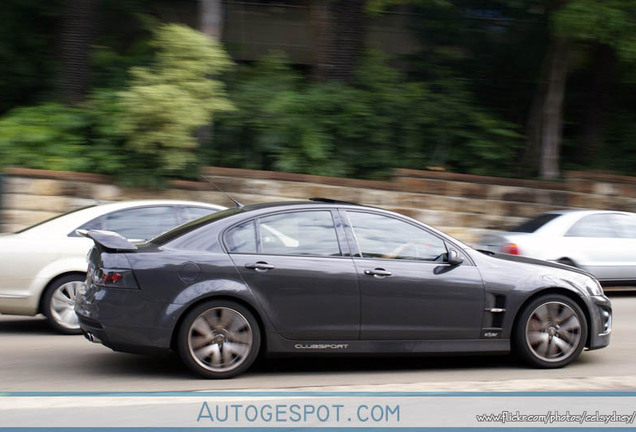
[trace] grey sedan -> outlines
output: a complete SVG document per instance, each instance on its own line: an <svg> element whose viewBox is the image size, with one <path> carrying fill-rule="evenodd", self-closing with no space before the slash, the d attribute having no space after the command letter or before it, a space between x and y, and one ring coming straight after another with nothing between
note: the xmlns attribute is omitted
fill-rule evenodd
<svg viewBox="0 0 636 432"><path fill-rule="evenodd" d="M367 355L514 351L532 366L549 368L562 367L574 361L584 348L597 349L609 345L612 315L611 304L593 275L571 267L514 256L481 253L420 222L386 210L324 199L255 205L229 209L176 228L144 244L134 245L117 234L98 230L85 233L96 242L91 252L86 291L75 306L82 330L88 339L119 351L146 353L175 349L189 368L207 378L227 378L246 371L259 355Z"/></svg>

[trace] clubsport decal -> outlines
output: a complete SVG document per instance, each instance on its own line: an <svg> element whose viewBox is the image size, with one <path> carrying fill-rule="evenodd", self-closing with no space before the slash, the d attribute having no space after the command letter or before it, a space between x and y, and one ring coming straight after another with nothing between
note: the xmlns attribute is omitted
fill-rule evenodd
<svg viewBox="0 0 636 432"><path fill-rule="evenodd" d="M348 349L349 344L295 344L293 348L300 350L333 350Z"/></svg>

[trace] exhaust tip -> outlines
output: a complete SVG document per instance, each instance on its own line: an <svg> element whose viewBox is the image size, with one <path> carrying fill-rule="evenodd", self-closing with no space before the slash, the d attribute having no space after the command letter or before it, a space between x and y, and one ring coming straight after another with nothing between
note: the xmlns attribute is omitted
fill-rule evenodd
<svg viewBox="0 0 636 432"><path fill-rule="evenodd" d="M85 338L91 342L96 343L101 343L101 340L91 333L89 332L85 332L84 334Z"/></svg>

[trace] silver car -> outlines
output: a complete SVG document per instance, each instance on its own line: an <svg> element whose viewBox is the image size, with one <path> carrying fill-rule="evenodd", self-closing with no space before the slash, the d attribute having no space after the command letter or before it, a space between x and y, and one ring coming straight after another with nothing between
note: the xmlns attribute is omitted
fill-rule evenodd
<svg viewBox="0 0 636 432"><path fill-rule="evenodd" d="M50 325L60 333L77 334L81 331L73 308L77 293L84 283L87 268L86 255L93 242L77 234L76 230L106 229L139 241L153 237L176 226L224 209L220 206L200 202L167 200L139 200L117 202L90 206L67 213L24 229L15 233L5 234L0 237L0 313L33 316L41 312L46 316Z"/></svg>
<svg viewBox="0 0 636 432"><path fill-rule="evenodd" d="M636 285L636 214L616 211L584 210L570 210L544 213L507 232L484 235L477 249L525 256L570 265L586 270L594 275L606 287L611 286Z"/></svg>

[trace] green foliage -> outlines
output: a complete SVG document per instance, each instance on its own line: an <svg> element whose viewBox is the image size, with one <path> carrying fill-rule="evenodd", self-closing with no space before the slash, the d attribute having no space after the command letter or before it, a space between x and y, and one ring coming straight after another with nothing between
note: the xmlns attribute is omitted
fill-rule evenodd
<svg viewBox="0 0 636 432"><path fill-rule="evenodd" d="M629 108L618 111L612 118L612 121L606 132L606 138L607 145L604 154L596 159L594 168L608 171L621 172L634 176L634 166L636 166L636 133L636 120L633 109Z"/></svg>
<svg viewBox="0 0 636 432"><path fill-rule="evenodd" d="M244 68L239 78L230 84L230 96L238 108L236 112L226 113L218 118L214 143L207 150L209 163L253 168L270 169L316 174L374 178L386 177L394 167L417 168L422 169L429 165L439 165L479 174L511 172L520 138L513 126L476 107L475 101L462 80L449 76L447 80L431 85L421 82L409 82L404 75L387 65L385 59L371 52L359 67L354 86L331 82L323 83L307 83L278 56L272 56L255 66Z"/></svg>
<svg viewBox="0 0 636 432"><path fill-rule="evenodd" d="M129 75L129 71L132 67L147 65L152 61L154 54L152 44L153 30L161 24L158 20L150 15L139 14L139 10L148 10L152 3L150 0L100 0L97 5L98 9L96 13L102 22L117 23L105 32L96 34L91 47L91 71L92 81L102 88L119 89L126 86Z"/></svg>
<svg viewBox="0 0 636 432"><path fill-rule="evenodd" d="M311 109L305 91L307 85L300 76L288 68L281 57L273 56L255 68L245 68L237 82L233 83L230 97L236 106L238 111L225 114L219 117L220 122L215 130L213 153L217 155L214 160L227 164L252 168L279 169L285 171L305 172L315 174L337 174L337 167L328 158L330 143L314 123L305 121Z"/></svg>
<svg viewBox="0 0 636 432"><path fill-rule="evenodd" d="M411 28L422 48L416 55L398 58L400 69L389 67L385 58L370 52L358 67L352 83L310 82L280 55L271 56L256 64L230 70L231 63L217 43L184 26L164 25L137 12L152 6L150 0L100 0L100 21L117 26L98 33L91 50L93 83L98 84L82 107L70 108L52 103L36 104L53 98L57 61L52 44L64 1L8 0L0 2L0 16L5 24L0 31L0 114L18 105L30 107L10 110L0 120L0 164L97 172L115 175L123 183L158 185L167 176L194 176L198 165L206 163L242 167L368 178L385 178L394 166L421 169L431 165L476 174L516 175L528 113L539 86L549 39L555 34L566 37L573 48L573 67L568 78L564 133L564 165L579 168L613 169L631 173L635 158L632 108L636 94L634 61L636 57L636 0L575 0L564 2L539 0L367 0L366 11L378 15L404 3L413 10ZM585 96L605 92L612 93L605 105L597 104L605 142L589 161L579 158L582 126L595 99ZM617 54L616 68L599 68L594 52L600 45ZM215 120L212 141L199 149L194 137L200 128ZM598 84L600 73L614 84L607 87Z"/></svg>
<svg viewBox="0 0 636 432"><path fill-rule="evenodd" d="M602 1L590 0L578 0L566 3L555 15L554 19L557 33L568 38L582 42L594 42L612 46L623 60L632 62L636 60L636 34L634 30L634 23L636 19L636 0L606 0Z"/></svg>
<svg viewBox="0 0 636 432"><path fill-rule="evenodd" d="M13 165L39 169L91 172L115 175L119 175L126 168L127 156L121 145L121 134L114 125L112 94L98 93L91 100L89 106L82 108L69 107L53 103L14 109L0 120L0 168Z"/></svg>
<svg viewBox="0 0 636 432"><path fill-rule="evenodd" d="M218 44L201 33L181 25L167 24L158 29L153 43L157 52L152 66L132 68L129 87L119 94L123 112L121 127L125 138L125 147L149 160L153 168L163 175L180 172L194 160L198 144L193 135L198 128L210 123L214 112L232 110L232 105L225 96L222 83L210 77L230 68L231 63L224 51Z"/></svg>
<svg viewBox="0 0 636 432"><path fill-rule="evenodd" d="M369 14L375 14L383 12L392 7L404 4L424 4L439 7L452 7L451 1L447 0L366 0L365 8Z"/></svg>
<svg viewBox="0 0 636 432"><path fill-rule="evenodd" d="M52 0L43 2L38 0L1 0L0 5L0 58L0 115L17 106L34 104L50 94L55 82L55 72L57 65L57 59L50 54L54 44L56 25L56 19L60 12L62 0Z"/></svg>
<svg viewBox="0 0 636 432"><path fill-rule="evenodd" d="M210 77L228 68L230 63L222 49L200 33L183 26L165 25L158 29L153 43L157 54L151 66L133 68L128 86L122 91L103 89L94 91L83 106L74 108L52 103L12 110L0 120L0 162L1 166L16 165L36 168L94 172L114 175L122 183L157 187L163 178L172 175L186 175L196 161L197 143L193 136L197 128L210 123L214 112L231 110L232 106L225 96L222 83Z"/></svg>
<svg viewBox="0 0 636 432"><path fill-rule="evenodd" d="M86 170L87 161L85 157L85 148L81 131L86 127L86 119L81 110L57 104L50 103L34 107L17 108L0 120L0 160L3 166L12 165L20 165L34 168L58 170Z"/></svg>

